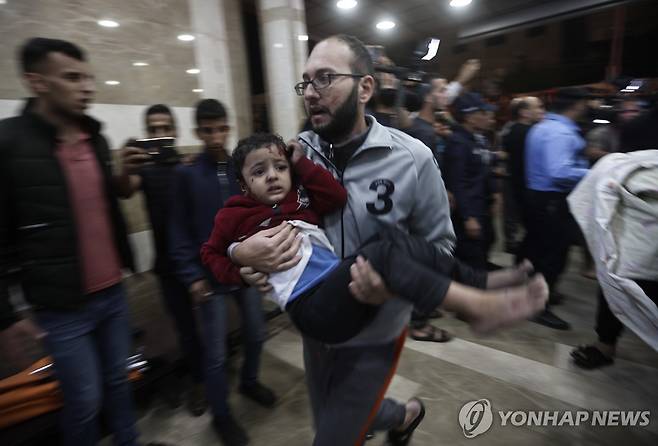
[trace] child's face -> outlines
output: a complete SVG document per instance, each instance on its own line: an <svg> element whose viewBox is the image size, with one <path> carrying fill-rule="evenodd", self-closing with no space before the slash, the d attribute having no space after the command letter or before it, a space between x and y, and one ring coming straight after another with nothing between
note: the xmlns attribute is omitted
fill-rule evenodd
<svg viewBox="0 0 658 446"><path fill-rule="evenodd" d="M252 151L247 155L241 172L247 194L256 200L267 205L272 205L280 203L285 197L291 189L291 182L290 165L282 150L274 145L270 145Z"/></svg>

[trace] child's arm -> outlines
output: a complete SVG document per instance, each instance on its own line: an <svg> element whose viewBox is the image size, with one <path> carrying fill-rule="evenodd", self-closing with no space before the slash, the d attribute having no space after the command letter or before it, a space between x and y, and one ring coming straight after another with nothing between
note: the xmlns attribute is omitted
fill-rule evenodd
<svg viewBox="0 0 658 446"><path fill-rule="evenodd" d="M347 192L343 186L338 182L328 170L316 164L306 157L300 146L294 145L292 158L291 159L294 171L299 181L307 190L310 196L311 208L320 215L325 215L343 207L347 201Z"/></svg>
<svg viewBox="0 0 658 446"><path fill-rule="evenodd" d="M231 219L226 218L227 214L224 209L220 209L216 215L213 229L208 241L204 243L201 249L201 258L204 265L211 271L213 275L221 284L230 285L242 285L243 283L239 270L239 266L233 263L228 256L227 251L230 244L233 240L232 233L235 229L235 224L238 220L237 218Z"/></svg>

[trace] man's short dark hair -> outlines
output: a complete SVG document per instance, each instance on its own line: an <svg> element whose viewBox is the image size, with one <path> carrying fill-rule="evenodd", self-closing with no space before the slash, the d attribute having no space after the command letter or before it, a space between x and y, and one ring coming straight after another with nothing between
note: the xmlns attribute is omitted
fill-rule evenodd
<svg viewBox="0 0 658 446"><path fill-rule="evenodd" d="M334 39L344 43L349 47L353 55L353 57L349 64L353 74L361 74L374 76L373 60L370 53L362 41L353 36L345 34L338 34L328 38L327 40Z"/></svg>
<svg viewBox="0 0 658 446"><path fill-rule="evenodd" d="M578 87L566 87L558 90L551 105L551 110L557 113L562 113L573 107L577 102L588 99L590 95L587 89Z"/></svg>
<svg viewBox="0 0 658 446"><path fill-rule="evenodd" d="M287 146L282 137L277 134L265 133L257 133L239 141L236 148L233 152L231 157L233 161L239 178L243 180L241 172L246 158L248 154L255 150L273 145L287 153Z"/></svg>
<svg viewBox="0 0 658 446"><path fill-rule="evenodd" d="M225 108L222 103L215 99L204 99L199 102L196 107L195 116L195 120L198 127L202 120L206 120L227 119L227 113Z"/></svg>
<svg viewBox="0 0 658 446"><path fill-rule="evenodd" d="M50 53L61 53L80 61L86 61L86 56L83 50L74 44L63 40L37 37L27 40L19 50L19 55L21 67L23 73L36 72L42 68L41 66L46 60Z"/></svg>
<svg viewBox="0 0 658 446"><path fill-rule="evenodd" d="M154 104L147 108L145 112L145 121L147 125L148 118L152 115L159 114L163 114L167 115L171 117L172 121L174 121L174 116L171 110L167 105L163 104Z"/></svg>

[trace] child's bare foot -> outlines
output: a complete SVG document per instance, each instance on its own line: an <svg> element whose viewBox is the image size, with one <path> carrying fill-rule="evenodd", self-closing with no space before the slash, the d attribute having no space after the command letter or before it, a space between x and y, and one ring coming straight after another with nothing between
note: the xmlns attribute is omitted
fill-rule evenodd
<svg viewBox="0 0 658 446"><path fill-rule="evenodd" d="M527 286L520 286L496 290L482 293L480 299L470 308L470 315L466 315L474 331L483 334L515 323L526 319L537 313L545 307L548 297L548 287L542 275L538 274L529 281Z"/></svg>
<svg viewBox="0 0 658 446"><path fill-rule="evenodd" d="M533 265L529 260L525 259L519 264L512 268L508 268L488 273L487 278L487 289L496 289L525 284L529 276L533 273L534 269Z"/></svg>

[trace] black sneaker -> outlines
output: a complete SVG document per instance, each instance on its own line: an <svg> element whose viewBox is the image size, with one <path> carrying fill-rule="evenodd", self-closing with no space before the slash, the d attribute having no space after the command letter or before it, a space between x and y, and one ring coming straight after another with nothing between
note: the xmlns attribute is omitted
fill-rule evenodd
<svg viewBox="0 0 658 446"><path fill-rule="evenodd" d="M246 386L242 384L239 389L239 392L257 403L265 407L270 408L274 406L277 400L277 399L273 391L263 385L259 382L255 382Z"/></svg>
<svg viewBox="0 0 658 446"><path fill-rule="evenodd" d="M547 307L545 310L530 320L553 329L560 330L570 330L570 324L559 317L550 311Z"/></svg>
<svg viewBox="0 0 658 446"><path fill-rule="evenodd" d="M202 383L196 384L195 382L187 392L187 407L189 411L194 417L198 417L204 414L207 408L207 401L205 395L205 389Z"/></svg>
<svg viewBox="0 0 658 446"><path fill-rule="evenodd" d="M213 419L213 427L216 432L225 446L245 446L249 444L249 440L247 435L243 428L230 416L220 419Z"/></svg>

